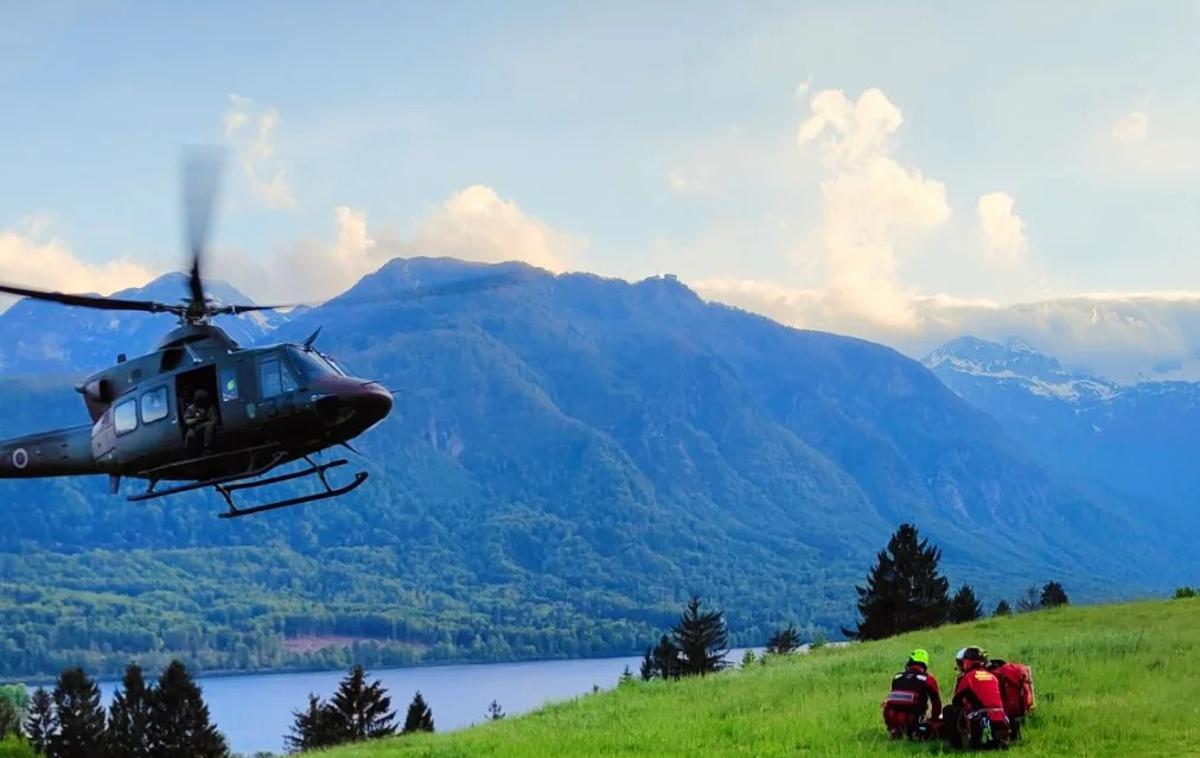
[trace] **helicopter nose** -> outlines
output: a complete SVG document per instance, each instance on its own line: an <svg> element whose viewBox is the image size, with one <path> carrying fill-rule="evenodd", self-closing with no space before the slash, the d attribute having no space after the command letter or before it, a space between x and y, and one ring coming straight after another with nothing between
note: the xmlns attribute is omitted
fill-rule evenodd
<svg viewBox="0 0 1200 758"><path fill-rule="evenodd" d="M393 406L392 394L376 382L365 382L343 395L344 401L355 410L355 415L364 422L367 427L371 426L385 418L390 412Z"/></svg>

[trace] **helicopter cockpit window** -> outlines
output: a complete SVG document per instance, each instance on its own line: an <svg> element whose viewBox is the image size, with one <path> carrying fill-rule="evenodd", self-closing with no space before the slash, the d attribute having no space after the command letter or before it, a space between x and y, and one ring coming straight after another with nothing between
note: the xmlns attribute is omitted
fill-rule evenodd
<svg viewBox="0 0 1200 758"><path fill-rule="evenodd" d="M141 398L141 415L143 424L149 424L167 417L168 413L168 395L166 387L160 387L143 394Z"/></svg>
<svg viewBox="0 0 1200 758"><path fill-rule="evenodd" d="M261 360L259 366L260 388L262 399L272 398L286 392L295 391L298 387L296 380L290 369L277 357L268 357Z"/></svg>
<svg viewBox="0 0 1200 758"><path fill-rule="evenodd" d="M324 355L315 350L304 350L290 346L287 350L304 381L310 381L321 376L336 375L346 375L339 367Z"/></svg>
<svg viewBox="0 0 1200 758"><path fill-rule="evenodd" d="M114 422L116 433L120 435L133 431L137 428L137 401L132 398L115 406L114 413Z"/></svg>

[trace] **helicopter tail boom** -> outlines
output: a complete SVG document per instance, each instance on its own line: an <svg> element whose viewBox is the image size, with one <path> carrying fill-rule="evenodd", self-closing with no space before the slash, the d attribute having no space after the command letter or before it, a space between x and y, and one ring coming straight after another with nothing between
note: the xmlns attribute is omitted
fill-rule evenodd
<svg viewBox="0 0 1200 758"><path fill-rule="evenodd" d="M97 465L92 453L90 425L83 425L15 438L0 440L0 478L30 478L102 473Z"/></svg>

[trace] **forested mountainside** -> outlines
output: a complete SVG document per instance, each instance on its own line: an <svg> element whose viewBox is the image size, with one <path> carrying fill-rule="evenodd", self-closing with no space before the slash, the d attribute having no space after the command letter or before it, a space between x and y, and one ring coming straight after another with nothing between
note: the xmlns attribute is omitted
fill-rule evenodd
<svg viewBox="0 0 1200 758"><path fill-rule="evenodd" d="M207 669L342 663L350 653L372 664L455 658L494 659L631 652L650 642L673 619L681 599L695 592L726 608L736 643L760 642L769 628L790 620L830 634L853 617L853 586L897 522L912 520L943 547L954 581L968 580L993 596L1051 576L1071 584L1073 597L1110 596L1170 582L1197 562L1118 499L1095 494L1043 468L992 419L951 392L922 365L878 344L793 328L701 299L670 276L637 282L438 259L394 260L341 297L318 308L239 326L239 340L299 340L323 325L319 344L353 371L400 390L392 416L360 440L370 481L346 499L234 521L217 520L214 495L135 505L106 494L103 480L62 480L0 483L0 674L48 673L75 659L103 669L178 651ZM35 379L37 354L15 352L10 317L46 331L88 334L89 347L78 363L131 350L125 319L154 317L80 313L60 324L54 306L23 302L0 317L0 355L14 356L0 411L0 434L84 421L80 398L53 377ZM512 286L413 299L395 294L515 269L525 274ZM1113 552L1152 545L1138 561L1112 561Z"/></svg>

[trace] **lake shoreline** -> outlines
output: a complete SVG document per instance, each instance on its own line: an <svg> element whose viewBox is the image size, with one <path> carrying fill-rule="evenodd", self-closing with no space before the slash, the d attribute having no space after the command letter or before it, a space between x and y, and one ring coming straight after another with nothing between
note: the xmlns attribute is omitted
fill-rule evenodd
<svg viewBox="0 0 1200 758"><path fill-rule="evenodd" d="M377 668L381 671L391 671L425 669L453 666L489 665L578 661L599 661L623 659L642 655L644 651L631 651L624 654L619 653L610 655L544 658L517 658L498 660L456 659L440 660L401 665L385 665ZM345 668L301 667L280 668L189 670L196 679L222 679L234 677L332 673L349 671ZM12 677L0 679L0 685L21 684L34 688L55 685L57 676L37 676L28 678ZM120 681L121 676L105 676L95 679L101 683L115 683ZM153 672L143 670L148 678Z"/></svg>

